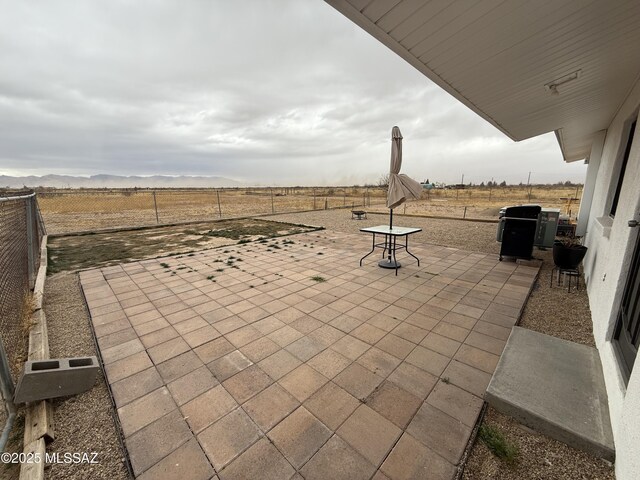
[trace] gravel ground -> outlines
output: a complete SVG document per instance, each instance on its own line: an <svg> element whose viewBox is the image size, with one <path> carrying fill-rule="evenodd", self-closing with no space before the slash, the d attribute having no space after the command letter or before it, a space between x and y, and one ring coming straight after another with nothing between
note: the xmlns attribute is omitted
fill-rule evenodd
<svg viewBox="0 0 640 480"><path fill-rule="evenodd" d="M484 423L495 427L501 431L508 441L518 446L519 450L518 459L512 467L495 457L481 441L477 441L469 458L462 479L467 480L485 479L500 480L514 480L529 479L534 480L568 479L611 480L615 478L613 468L606 460L599 459L532 431L489 407L484 419Z"/></svg>
<svg viewBox="0 0 640 480"><path fill-rule="evenodd" d="M489 253L499 253L499 245L495 240L497 223L476 222L460 220L441 219L407 216L394 214L394 225L416 227L422 228L424 231L411 235L411 242L422 242L459 248L471 251ZM322 226L327 229L358 234L360 228L389 223L389 214L368 214L368 218L360 221L351 219L350 209L340 209L338 210L325 210L309 212L284 214L262 217L266 219L317 226Z"/></svg>
<svg viewBox="0 0 640 480"><path fill-rule="evenodd" d="M118 438L111 401L104 378L101 373L93 389L86 393L54 401L56 439L48 447L48 452L98 452L99 463L91 465L53 464L47 467L46 478L54 480L99 479L117 480L130 478L124 462L124 453ZM47 277L45 288L45 300L44 307L47 320L51 358L95 355L96 351L89 324L89 317L81 291L78 274L64 272Z"/></svg>

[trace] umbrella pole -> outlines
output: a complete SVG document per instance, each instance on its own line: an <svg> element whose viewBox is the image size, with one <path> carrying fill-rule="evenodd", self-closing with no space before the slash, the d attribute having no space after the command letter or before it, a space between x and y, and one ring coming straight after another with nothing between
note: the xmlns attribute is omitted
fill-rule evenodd
<svg viewBox="0 0 640 480"><path fill-rule="evenodd" d="M390 223L389 228L392 229L393 221L393 208L391 208L390 211Z"/></svg>

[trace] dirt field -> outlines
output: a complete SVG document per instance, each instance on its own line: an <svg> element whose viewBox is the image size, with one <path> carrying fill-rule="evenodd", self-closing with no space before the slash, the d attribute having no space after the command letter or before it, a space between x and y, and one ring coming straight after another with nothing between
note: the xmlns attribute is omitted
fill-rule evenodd
<svg viewBox="0 0 640 480"><path fill-rule="evenodd" d="M143 226L191 221L208 221L213 219L340 208L364 207L368 211L386 213L384 187L328 187L320 188L282 188L198 190L67 190L38 192L38 202L49 234L102 230L107 228ZM397 213L418 214L456 218L496 219L501 206L535 202L545 207L558 208L574 216L577 212L581 187L544 186L529 187L475 187L462 190L433 189L424 191L421 199L406 203L397 209Z"/></svg>
<svg viewBox="0 0 640 480"><path fill-rule="evenodd" d="M48 273L52 274L63 271L111 265L127 261L180 253L185 254L198 250L298 233L313 230L306 227L256 219L244 219L240 220L226 220L182 226L166 227L51 238L48 243Z"/></svg>

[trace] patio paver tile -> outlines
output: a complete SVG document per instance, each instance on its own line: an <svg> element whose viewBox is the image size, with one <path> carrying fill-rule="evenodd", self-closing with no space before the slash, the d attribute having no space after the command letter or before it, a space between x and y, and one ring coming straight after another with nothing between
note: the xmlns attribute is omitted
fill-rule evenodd
<svg viewBox="0 0 640 480"><path fill-rule="evenodd" d="M304 402L304 406L332 430L335 431L355 410L360 405L360 401L343 389L330 381Z"/></svg>
<svg viewBox="0 0 640 480"><path fill-rule="evenodd" d="M196 440L193 438L172 452L137 478L140 480L183 480L188 477L191 480L210 480L215 473L208 460Z"/></svg>
<svg viewBox="0 0 640 480"><path fill-rule="evenodd" d="M268 337L282 347L284 347L303 337L304 335L298 331L288 325L287 325L269 334Z"/></svg>
<svg viewBox="0 0 640 480"><path fill-rule="evenodd" d="M236 401L241 404L258 393L271 384L274 381L256 365L252 365L236 374L222 383L226 390L233 396Z"/></svg>
<svg viewBox="0 0 640 480"><path fill-rule="evenodd" d="M167 361L157 365L157 369L165 383L169 383L203 366L202 362L192 351L188 351Z"/></svg>
<svg viewBox="0 0 640 480"><path fill-rule="evenodd" d="M304 316L290 323L289 325L303 334L306 335L310 333L323 325L322 322L310 316Z"/></svg>
<svg viewBox="0 0 640 480"><path fill-rule="evenodd" d="M305 480L367 480L375 473L376 467L374 466L348 444L338 436L334 435L311 459L300 471Z"/></svg>
<svg viewBox="0 0 640 480"><path fill-rule="evenodd" d="M424 445L442 456L453 465L457 465L459 462L471 432L471 428L466 425L427 403L424 402L405 431L410 434Z"/></svg>
<svg viewBox="0 0 640 480"><path fill-rule="evenodd" d="M441 382L438 383L426 399L426 402L460 421L469 427L473 427L483 405L482 399L454 385Z"/></svg>
<svg viewBox="0 0 640 480"><path fill-rule="evenodd" d="M159 344L163 343L171 339L175 338L179 336L179 333L170 325L165 327L147 334L141 336L140 339L141 341L147 349Z"/></svg>
<svg viewBox="0 0 640 480"><path fill-rule="evenodd" d="M391 333L399 337L416 344L420 343L429 332L428 330L418 327L407 322L403 322L391 331Z"/></svg>
<svg viewBox="0 0 640 480"><path fill-rule="evenodd" d="M285 389L301 402L303 402L314 393L328 381L328 379L304 363L280 379L279 382Z"/></svg>
<svg viewBox="0 0 640 480"><path fill-rule="evenodd" d="M196 397L202 393L214 387L219 383L205 366L191 372L168 384L167 386L177 404L180 406Z"/></svg>
<svg viewBox="0 0 640 480"><path fill-rule="evenodd" d="M269 375L272 379L277 380L299 366L302 362L287 351L283 349L264 359L258 363L261 369Z"/></svg>
<svg viewBox="0 0 640 480"><path fill-rule="evenodd" d="M335 351L330 349L326 349L314 357L307 361L307 364L329 379L333 379L338 374L342 371L353 362L342 355Z"/></svg>
<svg viewBox="0 0 640 480"><path fill-rule="evenodd" d="M253 362L256 363L271 355L281 349L280 346L268 338L263 336L258 339L240 348L240 351Z"/></svg>
<svg viewBox="0 0 640 480"><path fill-rule="evenodd" d="M421 480L437 480L449 478L453 478L456 471L455 467L433 451L419 442L408 433L404 433L387 458L380 469L392 479Z"/></svg>
<svg viewBox="0 0 640 480"><path fill-rule="evenodd" d="M157 369L152 367L130 376L112 384L111 389L117 407L121 407L132 401L145 395L159 388L164 384L162 379L158 373Z"/></svg>
<svg viewBox="0 0 640 480"><path fill-rule="evenodd" d="M249 343L262 337L261 333L251 325L247 325L240 328L229 333L224 334L226 339L233 344L237 349Z"/></svg>
<svg viewBox="0 0 640 480"><path fill-rule="evenodd" d="M404 361L387 379L423 400L425 399L438 381L437 377Z"/></svg>
<svg viewBox="0 0 640 480"><path fill-rule="evenodd" d="M285 346L285 350L292 354L302 361L305 362L313 357L326 348L322 343L307 336L305 336Z"/></svg>
<svg viewBox="0 0 640 480"><path fill-rule="evenodd" d="M190 429L178 410L175 409L126 439L126 444L134 474L138 475L158 462L190 439L192 435Z"/></svg>
<svg viewBox="0 0 640 480"><path fill-rule="evenodd" d="M355 360L362 355L365 351L369 349L370 345L350 335L346 335L329 347L351 360Z"/></svg>
<svg viewBox="0 0 640 480"><path fill-rule="evenodd" d="M336 433L375 466L380 465L395 443L403 431L366 405L361 405L355 411L341 426Z"/></svg>
<svg viewBox="0 0 640 480"><path fill-rule="evenodd" d="M105 369L108 381L112 384L122 379L144 370L153 366L153 364L146 351L140 352L107 365L105 365Z"/></svg>
<svg viewBox="0 0 640 480"><path fill-rule="evenodd" d="M375 347L374 346L355 361L376 374L386 378L401 362L401 360Z"/></svg>
<svg viewBox="0 0 640 480"><path fill-rule="evenodd" d="M223 382L230 377L250 366L254 363L246 357L240 350L234 350L234 351L215 360L207 364L211 373L213 373L219 382Z"/></svg>
<svg viewBox="0 0 640 480"><path fill-rule="evenodd" d="M201 361L208 364L212 361L225 355L235 350L235 347L227 340L223 336L195 348L194 349L195 353Z"/></svg>
<svg viewBox="0 0 640 480"><path fill-rule="evenodd" d="M366 368L357 363L353 363L334 378L334 382L343 388L352 395L358 399L363 400L370 395L373 391L385 379L373 373Z"/></svg>
<svg viewBox="0 0 640 480"><path fill-rule="evenodd" d="M267 432L279 422L286 417L299 406L299 402L277 383L268 387L243 405L244 409L263 432Z"/></svg>
<svg viewBox="0 0 640 480"><path fill-rule="evenodd" d="M247 414L240 408L234 410L207 428L197 435L198 440L207 456L217 471L219 471L226 465L237 457L260 438L260 431Z"/></svg>
<svg viewBox="0 0 640 480"><path fill-rule="evenodd" d="M366 343L373 345L386 335L385 331L381 329L367 323L362 324L349 333L351 335L357 338Z"/></svg>
<svg viewBox="0 0 640 480"><path fill-rule="evenodd" d="M320 448L332 435L331 431L304 407L299 407L292 413L269 432L268 436L287 459L296 469L301 468Z"/></svg>
<svg viewBox="0 0 640 480"><path fill-rule="evenodd" d="M137 431L173 410L176 409L176 405L168 389L163 386L118 409L118 413L123 432L126 438Z"/></svg>
<svg viewBox="0 0 640 480"><path fill-rule="evenodd" d="M151 359L156 365L179 355L190 350L189 345L180 337L178 337L150 348L147 351Z"/></svg>
<svg viewBox="0 0 640 480"><path fill-rule="evenodd" d="M431 332L423 339L420 345L430 350L441 354L448 357L453 357L462 343L459 342L433 332Z"/></svg>
<svg viewBox="0 0 640 480"><path fill-rule="evenodd" d="M406 358L406 362L410 363L438 377L446 367L451 359L447 356L438 353L418 345Z"/></svg>
<svg viewBox="0 0 640 480"><path fill-rule="evenodd" d="M405 359L411 352L415 348L415 344L393 334L388 334L376 344L376 347L400 359Z"/></svg>
<svg viewBox="0 0 640 480"><path fill-rule="evenodd" d="M217 330L205 322L204 326L198 329L189 332L183 335L184 340L188 343L191 348L194 348L220 337L221 335Z"/></svg>
<svg viewBox="0 0 640 480"><path fill-rule="evenodd" d="M367 405L381 415L402 429L406 427L422 403L421 399L401 388L395 384L387 381L382 384L367 400Z"/></svg>
<svg viewBox="0 0 640 480"><path fill-rule="evenodd" d="M221 385L217 385L195 398L180 407L180 409L192 430L196 433L201 431L238 407L238 403L233 398Z"/></svg>
<svg viewBox="0 0 640 480"><path fill-rule="evenodd" d="M497 355L501 355L505 345L506 341L497 339L493 337L477 332L472 331L467 337L464 342L466 344Z"/></svg>
<svg viewBox="0 0 640 480"><path fill-rule="evenodd" d="M471 366L479 369L487 373L493 374L499 358L499 356L468 345L463 344L454 357L454 359Z"/></svg>
<svg viewBox="0 0 640 480"><path fill-rule="evenodd" d="M453 360L445 370L442 375L443 378L448 378L451 383L458 386L482 399L492 375L460 362Z"/></svg>
<svg viewBox="0 0 640 480"><path fill-rule="evenodd" d="M268 440L263 438L257 442L235 460L226 468L220 472L221 480L288 480L295 474L295 470L283 456Z"/></svg>

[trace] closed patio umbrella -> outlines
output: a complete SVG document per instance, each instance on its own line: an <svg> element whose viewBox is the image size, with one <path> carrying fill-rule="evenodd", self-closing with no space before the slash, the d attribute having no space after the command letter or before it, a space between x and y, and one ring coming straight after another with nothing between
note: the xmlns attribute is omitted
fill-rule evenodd
<svg viewBox="0 0 640 480"><path fill-rule="evenodd" d="M387 207L390 208L390 223L389 228L393 229L393 209L403 203L408 199L419 199L422 191L422 186L417 182L406 175L399 173L402 165L402 136L399 128L395 125L392 130L392 141L390 170L387 200Z"/></svg>

